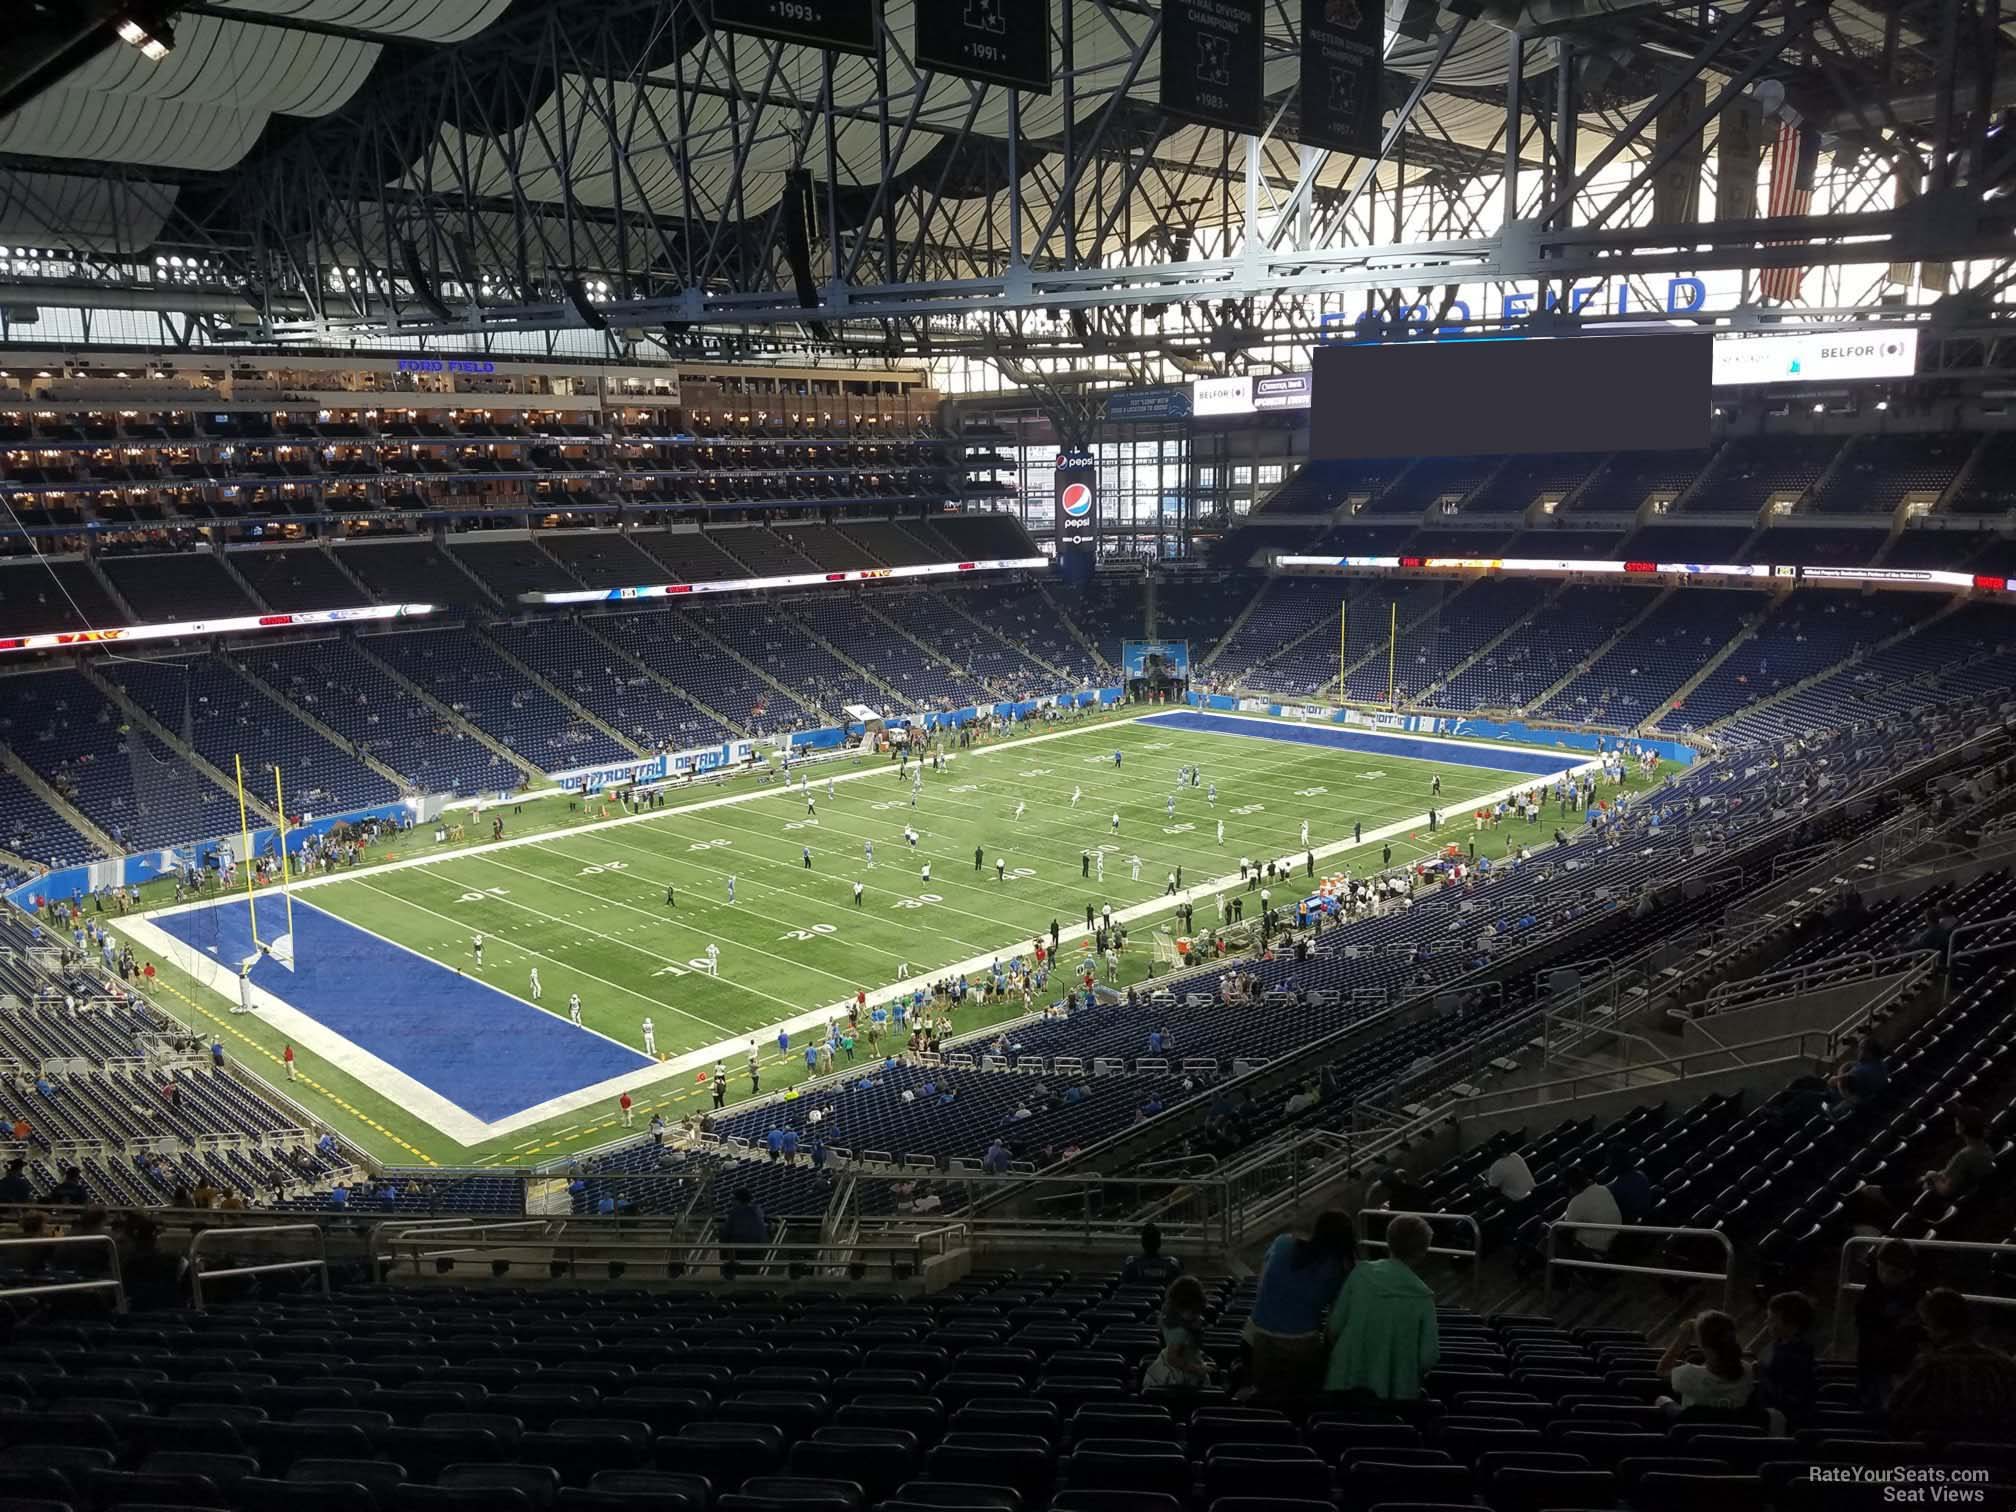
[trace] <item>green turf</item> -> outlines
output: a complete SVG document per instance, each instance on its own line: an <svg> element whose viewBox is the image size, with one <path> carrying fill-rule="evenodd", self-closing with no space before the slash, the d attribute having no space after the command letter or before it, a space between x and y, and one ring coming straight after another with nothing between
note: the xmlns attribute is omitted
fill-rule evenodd
<svg viewBox="0 0 2016 1512"><path fill-rule="evenodd" d="M1444 813L1467 815L1471 799L1520 780L1509 772L1118 722L1092 724L1058 738L954 753L943 775L927 773L914 810L892 763L867 757L814 767L815 818L796 789L742 784L749 801L600 828L549 800L507 820L521 836L534 821L554 827L532 842L493 850L472 843L423 866L362 871L305 892L316 905L448 965L473 970L472 936L485 936L484 981L526 998L531 967L540 969L544 1010L565 1014L569 992L580 992L587 1025L636 1046L644 1016L655 1020L658 1050L669 1057L751 1034L773 1050L765 1027L894 980L902 961L924 982L955 961L1022 949L1052 921L1083 924L1085 904L1127 906L1158 898L1178 865L1189 888L1236 870L1241 857L1301 857L1300 826L1306 818L1313 847L1349 841L1354 820L1369 830L1423 812L1438 774ZM611 1138L614 1112L572 1115L482 1146L461 1147L338 1069L303 1058L294 1096L385 1159L453 1164L543 1160ZM253 1018L224 1019L223 1004L171 973L177 1003L232 1031L238 1053L272 1076L279 1039ZM687 1072L638 1105L681 1113L703 1105ZM1125 979L1145 973L1154 920L1134 928ZM1202 789L1176 788L1176 767L1190 761L1219 789L1215 808ZM959 1032L1020 1011L1019 1004L959 1011ZM1370 845L1318 868L1376 866L1380 847ZM1081 875L1084 848L1105 848L1104 883ZM804 1072L795 1055L765 1077L768 1091ZM719 979L692 970L710 943L720 950ZM1394 842L1396 862L1430 850L1426 836ZM1507 829L1515 841L1551 834L1550 824ZM869 774L825 789L827 774ZM914 850L902 836L907 822L920 833ZM1006 859L1009 879L996 882L995 859ZM1438 838L1468 840L1468 823ZM1200 896L1200 927L1216 913Z"/></svg>

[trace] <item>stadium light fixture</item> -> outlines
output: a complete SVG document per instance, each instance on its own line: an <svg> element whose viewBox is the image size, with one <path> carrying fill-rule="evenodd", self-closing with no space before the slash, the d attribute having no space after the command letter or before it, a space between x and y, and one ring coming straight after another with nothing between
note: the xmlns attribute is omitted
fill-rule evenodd
<svg viewBox="0 0 2016 1512"><path fill-rule="evenodd" d="M129 11L117 23L117 34L121 40L140 51L149 61L159 63L174 50L175 39L172 27L164 20L143 20Z"/></svg>

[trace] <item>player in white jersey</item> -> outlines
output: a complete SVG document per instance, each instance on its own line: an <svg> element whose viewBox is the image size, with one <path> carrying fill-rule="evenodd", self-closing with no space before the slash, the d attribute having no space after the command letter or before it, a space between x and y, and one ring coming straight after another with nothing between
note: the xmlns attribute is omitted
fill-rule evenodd
<svg viewBox="0 0 2016 1512"><path fill-rule="evenodd" d="M705 950L705 954L710 964L710 974L718 976L718 964L719 952L718 945L710 942Z"/></svg>
<svg viewBox="0 0 2016 1512"><path fill-rule="evenodd" d="M1207 790L1207 796L1209 804L1214 808L1217 798L1217 792L1215 782L1213 782Z"/></svg>
<svg viewBox="0 0 2016 1512"><path fill-rule="evenodd" d="M656 1056L654 1021L647 1016L642 1022L641 1028L644 1052L648 1055Z"/></svg>
<svg viewBox="0 0 2016 1512"><path fill-rule="evenodd" d="M1120 817L1117 811L1114 811L1111 817L1111 833L1118 834L1120 827Z"/></svg>
<svg viewBox="0 0 2016 1512"><path fill-rule="evenodd" d="M1080 803L1082 796L1082 789L1074 784L1074 789L1070 801L1071 807L1076 807Z"/></svg>
<svg viewBox="0 0 2016 1512"><path fill-rule="evenodd" d="M1306 818L1301 821L1300 830L1300 843L1306 848L1309 843L1309 825Z"/></svg>
<svg viewBox="0 0 2016 1512"><path fill-rule="evenodd" d="M582 1009L581 1000L578 993L572 993L569 998L568 1011L570 1021L577 1026L582 1025Z"/></svg>
<svg viewBox="0 0 2016 1512"><path fill-rule="evenodd" d="M1222 818L1216 822L1216 836L1217 842L1221 847L1224 843L1225 835L1225 828Z"/></svg>
<svg viewBox="0 0 2016 1512"><path fill-rule="evenodd" d="M1175 796L1172 792L1166 799L1165 808L1168 817L1173 820L1175 808Z"/></svg>
<svg viewBox="0 0 2016 1512"><path fill-rule="evenodd" d="M1013 817L1017 822L1024 816L1026 809L1026 802L1018 800Z"/></svg>
<svg viewBox="0 0 2016 1512"><path fill-rule="evenodd" d="M1103 883L1104 851L1095 852L1095 864L1096 880Z"/></svg>
<svg viewBox="0 0 2016 1512"><path fill-rule="evenodd" d="M1139 882L1142 862L1138 855L1130 856L1130 880L1137 883Z"/></svg>
<svg viewBox="0 0 2016 1512"><path fill-rule="evenodd" d="M816 816L816 805L815 800L808 790L806 794L806 810L808 817L812 817Z"/></svg>
<svg viewBox="0 0 2016 1512"><path fill-rule="evenodd" d="M830 771L826 781L826 795L830 802L834 796L834 779Z"/></svg>
<svg viewBox="0 0 2016 1512"><path fill-rule="evenodd" d="M538 969L535 965L530 971L529 991L530 999L536 1002L540 1000L543 991Z"/></svg>
<svg viewBox="0 0 2016 1512"><path fill-rule="evenodd" d="M864 853L867 867L872 869L875 863L872 839L864 842Z"/></svg>
<svg viewBox="0 0 2016 1512"><path fill-rule="evenodd" d="M922 865L920 875L922 884L928 886L930 882L930 863L927 859Z"/></svg>
<svg viewBox="0 0 2016 1512"><path fill-rule="evenodd" d="M913 850L917 848L918 834L911 825L906 825L902 834Z"/></svg>
<svg viewBox="0 0 2016 1512"><path fill-rule="evenodd" d="M475 966L480 969L483 963L484 936L479 933L473 937L472 946Z"/></svg>
<svg viewBox="0 0 2016 1512"><path fill-rule="evenodd" d="M727 902L732 905L736 900L736 877L731 873L726 879L726 890Z"/></svg>

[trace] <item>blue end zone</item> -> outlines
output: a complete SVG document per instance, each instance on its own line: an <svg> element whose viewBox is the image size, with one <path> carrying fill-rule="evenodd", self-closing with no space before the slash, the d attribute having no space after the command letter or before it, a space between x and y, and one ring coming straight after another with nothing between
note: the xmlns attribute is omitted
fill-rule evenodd
<svg viewBox="0 0 2016 1512"><path fill-rule="evenodd" d="M1144 717L1136 722L1198 732L1227 734L1363 753L1415 759L1525 775L1552 777L1589 761L1589 756L1539 751L1514 751L1411 736L1378 734L1331 725L1299 725L1194 712L1171 712Z"/></svg>
<svg viewBox="0 0 2016 1512"><path fill-rule="evenodd" d="M264 958L252 969L253 984L485 1122L493 1122L564 1094L651 1066L651 1059L327 913L296 897L293 909L295 970ZM253 950L247 901L236 901L150 919L159 929L234 970ZM285 929L284 899L270 894L259 897L261 937L270 941Z"/></svg>

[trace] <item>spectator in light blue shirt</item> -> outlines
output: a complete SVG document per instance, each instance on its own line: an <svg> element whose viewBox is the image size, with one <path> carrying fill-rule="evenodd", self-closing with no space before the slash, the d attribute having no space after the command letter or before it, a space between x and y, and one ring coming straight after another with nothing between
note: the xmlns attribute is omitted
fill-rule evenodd
<svg viewBox="0 0 2016 1512"><path fill-rule="evenodd" d="M340 1184L330 1192L329 1200L332 1207L340 1209L347 1208L350 1193L348 1187Z"/></svg>
<svg viewBox="0 0 2016 1512"><path fill-rule="evenodd" d="M816 1072L817 1058L817 1045L808 1044L804 1051L804 1059L808 1075Z"/></svg>
<svg viewBox="0 0 2016 1512"><path fill-rule="evenodd" d="M989 1174L1004 1174L1008 1171L1011 1157L1006 1145L997 1138L991 1143L982 1160L982 1169Z"/></svg>
<svg viewBox="0 0 2016 1512"><path fill-rule="evenodd" d="M781 1157L783 1149L783 1130L773 1128L766 1134L766 1144L773 1159Z"/></svg>

